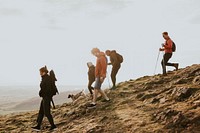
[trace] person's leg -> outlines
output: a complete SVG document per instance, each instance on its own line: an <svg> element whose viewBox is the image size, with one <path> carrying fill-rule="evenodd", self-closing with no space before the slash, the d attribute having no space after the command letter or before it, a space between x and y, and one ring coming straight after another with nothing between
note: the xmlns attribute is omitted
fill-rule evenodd
<svg viewBox="0 0 200 133"><path fill-rule="evenodd" d="M104 92L105 91L101 90L101 85L102 87L103 82L100 81L100 78L99 81L96 87L97 93L97 94L100 93L102 97L103 96L106 100L107 101L109 101L110 100Z"/></svg>
<svg viewBox="0 0 200 133"><path fill-rule="evenodd" d="M103 90L100 89L98 90L101 95L108 101L110 100Z"/></svg>
<svg viewBox="0 0 200 133"><path fill-rule="evenodd" d="M93 96L93 102L91 103L91 107L96 106L96 101L98 94L98 90L101 86L100 78L96 78L95 80L95 84Z"/></svg>
<svg viewBox="0 0 200 133"><path fill-rule="evenodd" d="M94 89L93 98L93 104L96 104L96 100L98 95L98 89Z"/></svg>
<svg viewBox="0 0 200 133"><path fill-rule="evenodd" d="M166 74L166 67L164 61L164 56L161 62L162 69L163 71L163 75Z"/></svg>
<svg viewBox="0 0 200 133"><path fill-rule="evenodd" d="M179 64L177 63L172 63L166 62L166 66L171 66L176 68L176 70L178 70ZM167 57L168 55L168 61L172 56L172 54L168 54Z"/></svg>
<svg viewBox="0 0 200 133"><path fill-rule="evenodd" d="M42 99L40 106L40 108L37 120L38 125L36 125L40 127L42 123L42 121L44 117L44 106L43 101Z"/></svg>
<svg viewBox="0 0 200 133"><path fill-rule="evenodd" d="M165 53L163 57L163 61L162 59L161 63L163 71L163 74L166 75L166 66L168 62L171 57L169 54Z"/></svg>
<svg viewBox="0 0 200 133"><path fill-rule="evenodd" d="M120 68L120 66L113 66L111 74L111 78L113 85L114 88L116 85L116 76Z"/></svg>
<svg viewBox="0 0 200 133"><path fill-rule="evenodd" d="M40 108L37 119L37 125L38 126L32 127L33 130L40 131L42 122L44 115L43 105L43 101L42 99L40 106Z"/></svg>
<svg viewBox="0 0 200 133"><path fill-rule="evenodd" d="M93 86L92 88L93 81L89 80L88 87L89 91L92 96L93 92L92 90L94 90Z"/></svg>
<svg viewBox="0 0 200 133"><path fill-rule="evenodd" d="M176 72L179 68L179 63L174 63L174 67L176 68Z"/></svg>
<svg viewBox="0 0 200 133"><path fill-rule="evenodd" d="M165 64L167 66L174 66L174 63L170 63L168 62L171 58L172 56L173 55L168 53L166 54L165 55L165 61L166 59Z"/></svg>
<svg viewBox="0 0 200 133"><path fill-rule="evenodd" d="M46 117L47 117L49 122L51 125L51 127L54 127L55 125L53 119L53 118L50 111L51 105L51 99L49 98L44 98L43 102L44 108L44 113Z"/></svg>

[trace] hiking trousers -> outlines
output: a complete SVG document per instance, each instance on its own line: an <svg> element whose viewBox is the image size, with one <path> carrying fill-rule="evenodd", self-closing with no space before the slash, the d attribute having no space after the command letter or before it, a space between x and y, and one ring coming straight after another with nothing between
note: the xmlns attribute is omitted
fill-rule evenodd
<svg viewBox="0 0 200 133"><path fill-rule="evenodd" d="M94 90L94 87L92 87L92 83L93 84L95 80L91 80L89 79L88 87L90 94L93 94L92 90Z"/></svg>
<svg viewBox="0 0 200 133"><path fill-rule="evenodd" d="M52 126L54 126L54 123L53 118L50 111L51 105L51 98L45 97L44 97L41 102L40 107L40 108L37 120L38 126L41 126L42 122L42 121L45 115L47 117L49 122L51 125Z"/></svg>
<svg viewBox="0 0 200 133"><path fill-rule="evenodd" d="M174 63L170 63L168 62L172 56L172 53L165 53L163 57L163 61L162 59L161 63L163 71L163 74L166 74L166 66L174 66Z"/></svg>
<svg viewBox="0 0 200 133"><path fill-rule="evenodd" d="M120 63L119 65L113 66L111 74L111 79L114 87L115 85L116 87L116 76L118 72L121 67Z"/></svg>

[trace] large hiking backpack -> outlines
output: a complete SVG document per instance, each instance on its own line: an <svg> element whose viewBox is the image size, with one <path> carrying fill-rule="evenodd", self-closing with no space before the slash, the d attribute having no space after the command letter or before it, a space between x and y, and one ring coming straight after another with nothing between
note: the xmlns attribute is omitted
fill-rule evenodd
<svg viewBox="0 0 200 133"><path fill-rule="evenodd" d="M59 94L57 87L55 83L57 80L55 74L53 70L50 71L50 76L52 81L51 94L52 96L56 96L54 95Z"/></svg>
<svg viewBox="0 0 200 133"><path fill-rule="evenodd" d="M176 45L173 41L172 48L172 52L176 52Z"/></svg>
<svg viewBox="0 0 200 133"><path fill-rule="evenodd" d="M117 55L118 61L121 63L123 63L124 59L123 60L123 56L118 53L116 53Z"/></svg>

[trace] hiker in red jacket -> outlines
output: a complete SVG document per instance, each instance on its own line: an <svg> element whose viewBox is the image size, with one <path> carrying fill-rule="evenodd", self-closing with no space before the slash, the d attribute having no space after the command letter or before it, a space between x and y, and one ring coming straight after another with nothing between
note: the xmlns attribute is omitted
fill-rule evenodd
<svg viewBox="0 0 200 133"><path fill-rule="evenodd" d="M97 48L93 48L91 52L93 55L97 57L96 63L95 74L95 82L94 91L93 102L88 106L91 107L95 107L96 105L96 100L99 92L105 99L105 101L109 101L110 100L104 92L105 91L101 90L101 85L103 84L105 77L106 79L107 67L107 59L104 53L102 52Z"/></svg>
<svg viewBox="0 0 200 133"><path fill-rule="evenodd" d="M170 37L169 38L168 32L163 32L163 38L166 40L164 44L162 45L163 47L158 50L162 51L166 52L165 53L163 57L163 61L162 59L161 63L163 71L163 75L167 75L166 72L166 66L172 66L176 68L176 70L178 70L179 64L177 63L170 63L168 62L171 57L172 57L173 49L173 42Z"/></svg>

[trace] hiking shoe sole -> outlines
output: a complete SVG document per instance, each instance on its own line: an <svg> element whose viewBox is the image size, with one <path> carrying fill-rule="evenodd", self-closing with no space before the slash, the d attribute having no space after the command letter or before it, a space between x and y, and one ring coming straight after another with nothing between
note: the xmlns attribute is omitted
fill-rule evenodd
<svg viewBox="0 0 200 133"><path fill-rule="evenodd" d="M93 109L91 108L96 108L96 104L91 104L86 108Z"/></svg>
<svg viewBox="0 0 200 133"><path fill-rule="evenodd" d="M33 131L40 132L42 130L38 129L34 129L32 128Z"/></svg>
<svg viewBox="0 0 200 133"><path fill-rule="evenodd" d="M93 107L87 107L87 109L95 109L97 107L95 106Z"/></svg>
<svg viewBox="0 0 200 133"><path fill-rule="evenodd" d="M53 129L48 130L51 132L56 131L57 131L57 128Z"/></svg>
<svg viewBox="0 0 200 133"><path fill-rule="evenodd" d="M103 99L105 100L102 100L102 102L110 102L112 100L108 99L110 100Z"/></svg>

